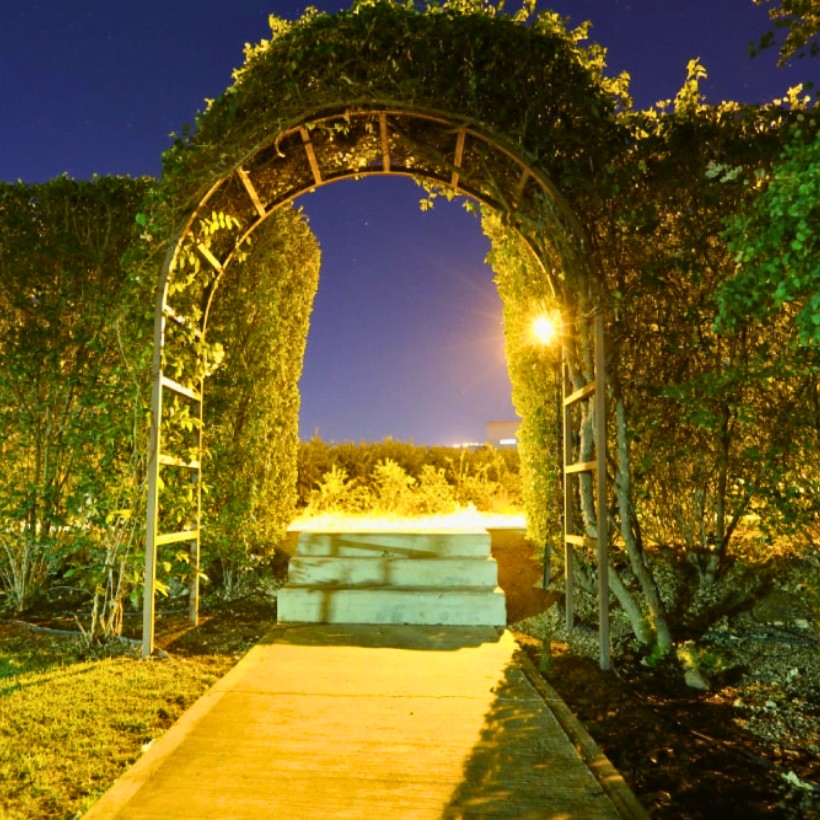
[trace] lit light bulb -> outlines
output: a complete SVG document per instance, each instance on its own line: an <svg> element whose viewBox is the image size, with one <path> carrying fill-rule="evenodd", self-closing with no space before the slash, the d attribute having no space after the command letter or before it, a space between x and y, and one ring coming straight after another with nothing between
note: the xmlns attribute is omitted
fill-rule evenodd
<svg viewBox="0 0 820 820"><path fill-rule="evenodd" d="M535 338L542 344L550 344L556 336L556 328L553 320L545 316L539 316L533 322L532 328Z"/></svg>

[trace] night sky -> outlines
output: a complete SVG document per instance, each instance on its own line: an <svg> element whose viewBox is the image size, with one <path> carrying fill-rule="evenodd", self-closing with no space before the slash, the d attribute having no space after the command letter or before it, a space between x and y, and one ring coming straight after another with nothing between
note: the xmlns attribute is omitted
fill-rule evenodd
<svg viewBox="0 0 820 820"><path fill-rule="evenodd" d="M504 355L501 305L484 259L489 247L477 219L466 213L458 202L437 204L432 213L419 211L420 189L409 179L372 178L327 186L299 199L322 246L323 263L302 378L301 436L310 437L316 429L324 440L376 441L386 436L428 445L483 440L485 421L514 418ZM126 3L121 0L2 0L0 11L0 180L41 182L65 172L76 179L97 175L159 175L161 154L170 144L169 137L231 83L231 70L241 65L243 44L269 37L268 14L295 19L306 4L289 0L169 0ZM684 81L687 61L699 56L711 75L702 87L709 101L763 102L782 95L791 84L820 77L820 61L809 58L778 70L774 51L750 60L746 47L769 27L766 11L747 0L555 0L545 4L578 22L592 20L592 38L609 48L610 72L630 71L635 102L640 108L673 97ZM334 12L349 5L341 0L313 0L320 10Z"/></svg>

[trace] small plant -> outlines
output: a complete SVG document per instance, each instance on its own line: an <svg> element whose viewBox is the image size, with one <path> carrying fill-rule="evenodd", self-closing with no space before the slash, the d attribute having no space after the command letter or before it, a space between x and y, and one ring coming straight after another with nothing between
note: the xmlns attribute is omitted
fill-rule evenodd
<svg viewBox="0 0 820 820"><path fill-rule="evenodd" d="M498 483L487 478L490 464L473 466L467 458L467 452L462 450L457 465L450 461L450 468L454 480L456 501L461 505L473 504L477 509L486 510L490 508L493 498L500 489Z"/></svg>
<svg viewBox="0 0 820 820"><path fill-rule="evenodd" d="M313 515L324 513L344 511L351 512L360 512L369 508L372 502L369 492L366 487L360 486L357 479L350 479L345 468L333 465L330 470L323 475L315 490L311 494L308 506L308 514Z"/></svg>
<svg viewBox="0 0 820 820"><path fill-rule="evenodd" d="M409 476L399 464L389 458L377 464L373 473L373 479L377 493L377 503L382 511L403 514L409 513L413 506L413 486L416 482L415 478Z"/></svg>
<svg viewBox="0 0 820 820"><path fill-rule="evenodd" d="M50 571L56 562L54 551L48 543L36 538L32 538L25 535L13 535L5 534L0 537L0 583L13 611L19 613L25 610L33 597L45 584Z"/></svg>
<svg viewBox="0 0 820 820"><path fill-rule="evenodd" d="M417 485L413 494L413 510L416 514L427 515L447 514L453 512L456 508L456 500L453 488L447 481L443 468L436 468L426 463L422 468L422 472Z"/></svg>
<svg viewBox="0 0 820 820"><path fill-rule="evenodd" d="M716 648L712 647L699 647L692 641L687 641L676 649L677 657L685 669L695 669L714 674L718 674L728 670L729 664L726 655Z"/></svg>
<svg viewBox="0 0 820 820"><path fill-rule="evenodd" d="M651 669L655 669L664 658L664 652L657 642L652 645L650 653L643 659L642 664Z"/></svg>

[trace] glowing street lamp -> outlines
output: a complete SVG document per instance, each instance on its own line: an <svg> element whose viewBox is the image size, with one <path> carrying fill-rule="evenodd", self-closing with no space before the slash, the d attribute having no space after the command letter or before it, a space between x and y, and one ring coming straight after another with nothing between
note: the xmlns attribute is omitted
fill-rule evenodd
<svg viewBox="0 0 820 820"><path fill-rule="evenodd" d="M541 345L551 345L557 336L557 330L555 321L549 317L544 315L540 315L534 319L532 326L532 331L535 338Z"/></svg>

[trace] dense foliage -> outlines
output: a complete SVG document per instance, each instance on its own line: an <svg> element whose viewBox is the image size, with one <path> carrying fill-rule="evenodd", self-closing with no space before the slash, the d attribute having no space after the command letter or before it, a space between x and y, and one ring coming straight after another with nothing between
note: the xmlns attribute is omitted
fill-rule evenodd
<svg viewBox="0 0 820 820"><path fill-rule="evenodd" d="M281 212L267 222L244 262L223 279L209 324L209 335L225 349L221 367L207 383L205 467L209 489L205 497L203 552L206 575L213 581L220 579L228 594L253 564L249 558L270 556L294 515L296 503L299 396L297 385L301 372L312 303L319 279L319 255L316 241L297 211Z"/></svg>
<svg viewBox="0 0 820 820"><path fill-rule="evenodd" d="M624 134L623 150L611 155L591 190L579 186L570 195L599 261L599 302L586 301L586 310L606 309L607 373L610 395L609 457L613 490L611 588L631 620L636 635L646 642L657 640L661 654L670 649L669 602L662 601L648 558L653 544L674 544L697 570L701 584L709 585L726 569L732 549L753 531L757 539L811 530L819 512L813 491L817 474L806 459L816 443L817 358L809 351L796 352L782 329L745 326L742 333L716 333L720 286L737 295L736 309L749 321L750 303L764 294L769 305L776 289L756 271L743 267L748 259L723 240L726 214L761 206L780 232L767 246L773 265L801 275L783 254L783 241L806 243L805 260L813 259L808 230L779 219L758 195L761 178L776 157L791 123L803 118L799 88L771 106L703 105L698 88L706 69L692 60L685 84L675 99L647 112L625 110L618 118ZM516 406L522 417L522 467L530 533L541 543L550 540L541 523L550 500L554 414L549 371L562 347L576 390L588 377L592 347L583 323L561 291L551 293L518 236L495 217L485 214L484 227L493 241L491 260L505 305L508 357ZM529 331L533 317L545 312L564 315L561 338L553 351L538 350ZM588 534L596 533L591 481L582 481L577 499ZM592 451L591 414L583 411L576 458L586 461ZM588 587L593 589L594 558L581 552L577 556ZM793 188L802 190L808 210L811 200L807 169L803 178L787 175ZM792 199L790 217L806 220ZM806 281L806 299L813 291Z"/></svg>
<svg viewBox="0 0 820 820"><path fill-rule="evenodd" d="M514 405L522 420L518 435L521 464L521 493L527 516L529 537L537 544L559 553L563 550L560 521L563 514L561 485L563 456L561 448L560 411L556 404L556 392L560 391L560 346L540 344L533 335L532 323L535 317L552 314L558 316L553 295L530 251L498 217L488 212L483 217L483 228L493 244L488 260L495 271L495 280L504 305L505 345Z"/></svg>
<svg viewBox="0 0 820 820"><path fill-rule="evenodd" d="M784 534L810 535L819 521L820 474L814 462L820 428L820 298L817 294L818 128L798 88L769 106L704 105L698 88L706 69L693 59L679 95L647 112L632 109L627 77L607 78L604 52L550 11L535 15L530 4L512 18L478 0L455 0L421 11L387 0L364 0L334 17L310 11L293 24L272 17L272 39L249 48L231 86L166 153L164 181L56 180L46 186L3 186L0 196L0 353L0 456L9 468L0 477L0 566L6 593L19 609L38 585L83 568L92 590L105 589L102 607L115 614L138 564L134 523L141 514L150 293L161 257L179 240L167 295L180 321L169 326L164 370L188 387L207 381L205 552L213 575L229 586L281 533L296 504L296 388L318 270L317 246L296 213L281 213L236 245L260 210L237 175L223 189L221 210L195 212L205 193L263 148L278 173L311 173L307 156L277 156L277 135L326 112L393 107L470 126L504 149L495 154L476 149L462 168L498 207L483 216L505 314L508 359L521 428L521 489L532 537L545 547L559 544L555 372L560 352L575 390L592 378L591 316L605 313L610 414L607 442L595 442L590 410L581 411L573 446L581 462L606 443L611 484L611 587L641 641L669 653L671 601L663 601L652 570L652 545L675 545L704 589L723 574L742 535L764 545ZM455 455L387 442L367 448L313 442L299 450L298 498L315 510L345 504L402 508L416 512L477 500L465 490L515 493L514 470L504 454ZM165 469L161 498L170 529L190 520L191 485ZM163 409L166 440L186 457L198 423L176 399ZM787 51L805 47L816 28L813 7L794 1L777 9L791 21ZM432 132L421 126L401 144L404 153L453 171L442 145L423 147ZM372 160L342 121L334 126L334 147L364 173ZM541 349L530 337L531 319L545 311L561 317L559 346ZM578 491L579 524L596 536L592 481L583 477ZM544 181L535 193L505 165L504 150ZM580 548L576 556L583 581L593 587L594 558ZM163 572L184 572L171 555L162 559Z"/></svg>
<svg viewBox="0 0 820 820"><path fill-rule="evenodd" d="M233 74L235 82L197 118L195 131L180 137L165 157L166 176L175 184L179 203L196 204L208 180L226 172L270 137L332 106L358 106L376 103L396 103L414 110L454 114L467 123L478 123L514 144L558 183L588 176L588 158L616 138L611 119L625 80L603 78L601 51L595 47L587 54L576 47L589 27L570 33L555 12L532 15L533 3L512 17L479 0L457 0L433 5L420 14L409 4L380 0L361 0L333 16L311 9L293 23L271 16L272 37L246 49L245 64Z"/></svg>
<svg viewBox="0 0 820 820"><path fill-rule="evenodd" d="M737 270L734 276L722 285L719 296L722 322L725 327L736 330L753 322L771 322L779 316L795 327L801 344L816 344L820 339L820 273L817 262L820 245L820 134L809 116L808 129L797 126L771 171L759 175L760 192L739 214L731 219L726 234L729 250L734 254Z"/></svg>
<svg viewBox="0 0 820 820"><path fill-rule="evenodd" d="M103 178L84 183L61 177L43 185L4 184L0 190L0 297L3 317L0 327L0 449L4 468L0 474L0 583L6 606L23 611L42 592L54 591L92 599L90 634L119 634L125 602L140 593L150 386L153 278L163 245L146 241L144 209L157 207L156 181ZM270 221L235 276L225 278L211 314L212 359L220 364L210 383L206 453L211 470L205 492L206 568L229 589L260 553L270 552L292 517L296 500L296 456L299 400L297 388L312 301L318 281L319 254L315 239L297 212L283 212ZM174 580L188 573L184 554L165 551L160 564L160 590L178 589ZM193 420L172 403L165 446L178 449ZM191 490L179 484L180 471L168 468L162 490L173 516L187 505L173 502L175 492L189 499Z"/></svg>
<svg viewBox="0 0 820 820"><path fill-rule="evenodd" d="M335 512L358 514L427 515L447 514L471 507L482 512L507 512L520 510L521 502L518 451L509 449L497 450L488 446L474 451L448 447L425 447L389 439L371 444L361 443L327 444L316 437L298 446L298 482L299 506L308 515Z"/></svg>
<svg viewBox="0 0 820 820"><path fill-rule="evenodd" d="M144 321L145 288L126 273L119 261L134 238L134 215L150 181L110 177L79 182L61 177L43 185L3 184L0 189L0 454L0 582L12 608L23 610L40 587L60 575L66 580L72 575L93 592L101 592L106 601L121 594L132 578L139 545L135 530L139 522L144 453L145 394L144 367L151 325Z"/></svg>
<svg viewBox="0 0 820 820"><path fill-rule="evenodd" d="M820 8L815 0L777 0L754 0L755 4L771 6L769 15L773 22L773 29L763 35L759 44L752 49L752 53L778 44L780 56L780 65L784 65L795 55L801 58L807 55L816 56L820 51L820 43L817 38L820 27ZM785 31L786 37L778 43L778 33Z"/></svg>
<svg viewBox="0 0 820 820"><path fill-rule="evenodd" d="M773 381L772 335L725 338L714 332L716 287L734 272L734 260L721 239L725 216L751 197L755 169L772 161L787 116L777 105L766 109L728 104L703 106L697 86L706 71L693 60L685 86L668 108L636 113L627 120L634 141L609 171L615 195L589 228L600 255L611 316L608 363L614 421L613 472L619 542L627 553L629 569L637 578L662 650L671 646L666 621L669 604L662 601L651 573L646 571L646 549L653 543L675 544L699 570L702 583L710 584L725 569L731 541L746 517L754 513L773 521L787 463L784 420L795 418L795 382L786 382L789 371L781 367L782 380Z"/></svg>

